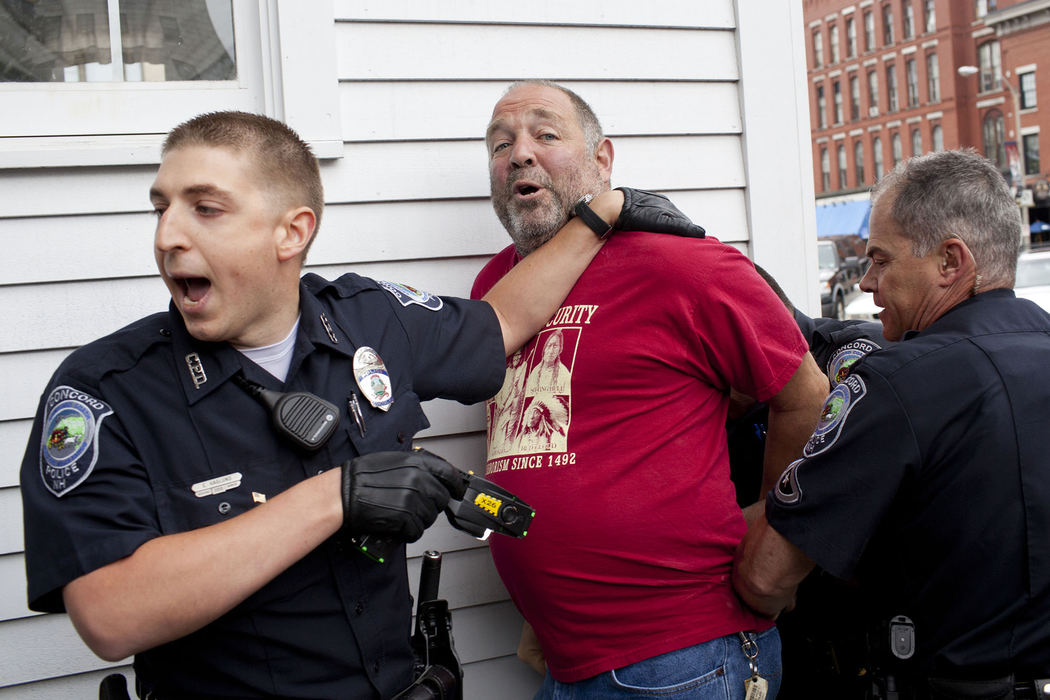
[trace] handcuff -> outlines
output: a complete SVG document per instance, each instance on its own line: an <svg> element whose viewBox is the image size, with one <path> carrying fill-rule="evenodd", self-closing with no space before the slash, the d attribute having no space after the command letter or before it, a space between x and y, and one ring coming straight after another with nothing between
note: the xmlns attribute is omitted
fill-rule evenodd
<svg viewBox="0 0 1050 700"><path fill-rule="evenodd" d="M593 198L594 194L586 194L577 202L573 209L573 214L578 217L597 235L599 239L604 240L613 232L614 226L608 223L589 207L589 203Z"/></svg>

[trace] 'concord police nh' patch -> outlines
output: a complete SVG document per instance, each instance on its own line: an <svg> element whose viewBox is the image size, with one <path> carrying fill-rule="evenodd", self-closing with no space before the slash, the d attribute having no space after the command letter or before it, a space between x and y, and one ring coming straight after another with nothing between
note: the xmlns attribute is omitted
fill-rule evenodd
<svg viewBox="0 0 1050 700"><path fill-rule="evenodd" d="M102 420L113 412L109 405L83 392L68 386L58 386L51 392L46 401L40 451L41 457L41 475L46 488L58 497L65 495L85 480L92 470L98 457L98 431Z"/></svg>
<svg viewBox="0 0 1050 700"><path fill-rule="evenodd" d="M832 386L841 383L849 373L852 366L859 359L872 352L882 348L876 343L867 339L858 339L841 346L829 361L827 367L827 374Z"/></svg>
<svg viewBox="0 0 1050 700"><path fill-rule="evenodd" d="M420 305L433 311L439 311L443 306L443 300L438 296L422 291L416 289L403 284L386 281L378 281L378 284L392 294L402 305L406 307L412 304Z"/></svg>
<svg viewBox="0 0 1050 700"><path fill-rule="evenodd" d="M834 444L850 411L866 395L866 386L861 378L848 373L842 382L831 391L826 400L818 423L812 435L803 450L803 457L812 456L824 451Z"/></svg>

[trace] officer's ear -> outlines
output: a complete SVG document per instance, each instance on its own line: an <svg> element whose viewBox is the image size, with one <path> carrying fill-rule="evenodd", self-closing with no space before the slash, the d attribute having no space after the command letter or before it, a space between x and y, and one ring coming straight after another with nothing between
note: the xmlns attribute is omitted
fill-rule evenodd
<svg viewBox="0 0 1050 700"><path fill-rule="evenodd" d="M316 217L312 209L308 207L299 207L288 211L282 219L276 233L278 258L282 262L302 255L313 236L316 225Z"/></svg>
<svg viewBox="0 0 1050 700"><path fill-rule="evenodd" d="M976 265L971 252L965 242L958 238L949 238L942 242L939 247L940 258L937 272L942 286L946 288L965 280L967 285L972 284L972 278L976 271Z"/></svg>

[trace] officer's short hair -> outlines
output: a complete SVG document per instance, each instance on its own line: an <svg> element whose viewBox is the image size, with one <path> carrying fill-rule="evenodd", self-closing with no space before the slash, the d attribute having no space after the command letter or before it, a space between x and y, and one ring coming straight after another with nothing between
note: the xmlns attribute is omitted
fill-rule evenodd
<svg viewBox="0 0 1050 700"><path fill-rule="evenodd" d="M313 210L316 222L313 236L303 253L303 260L319 229L324 203L324 195L317 160L309 146L289 127L281 122L261 115L236 111L218 111L199 115L175 127L167 136L162 147L162 156L181 147L195 145L229 148L236 151L249 151L259 169L259 176L263 182L273 186L288 199L287 205L291 207L306 206Z"/></svg>
<svg viewBox="0 0 1050 700"><path fill-rule="evenodd" d="M913 254L918 257L925 256L942 241L952 237L960 238L971 251L984 282L1013 286L1020 243L1020 213L1004 178L995 165L972 149L960 149L933 153L904 160L874 186L872 193L873 205L885 193L893 197L890 216L900 226L902 233L913 241Z"/></svg>
<svg viewBox="0 0 1050 700"><path fill-rule="evenodd" d="M504 96L519 87L533 85L549 87L560 91L568 97L575 110L578 122L583 131L588 151L593 155L604 136L602 127L595 113L588 103L572 90L551 81L542 79L528 79L514 82L504 92Z"/></svg>

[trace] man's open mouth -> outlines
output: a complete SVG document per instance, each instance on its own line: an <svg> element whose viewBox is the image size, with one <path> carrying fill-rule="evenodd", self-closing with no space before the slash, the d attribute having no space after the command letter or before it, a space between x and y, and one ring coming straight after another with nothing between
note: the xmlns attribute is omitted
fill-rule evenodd
<svg viewBox="0 0 1050 700"><path fill-rule="evenodd" d="M525 181L516 183L513 187L513 191L516 196L527 197L538 193L541 189L541 187L534 183Z"/></svg>
<svg viewBox="0 0 1050 700"><path fill-rule="evenodd" d="M211 286L211 282L207 278L199 277L186 277L184 278L177 278L174 280L181 289L182 293L184 299L194 303L200 302L207 294Z"/></svg>

